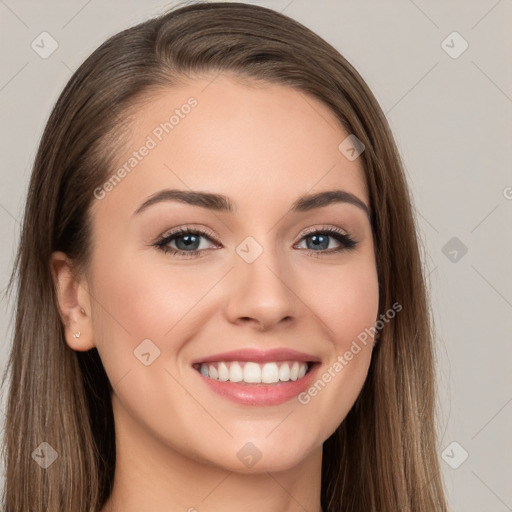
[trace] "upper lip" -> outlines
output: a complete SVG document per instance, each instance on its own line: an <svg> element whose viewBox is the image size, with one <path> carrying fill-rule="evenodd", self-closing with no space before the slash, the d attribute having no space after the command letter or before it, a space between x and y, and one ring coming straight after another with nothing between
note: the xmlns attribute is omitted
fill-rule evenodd
<svg viewBox="0 0 512 512"><path fill-rule="evenodd" d="M240 349L216 354L194 360L191 364L226 361L232 361L257 362L261 363L265 362L282 361L291 361L320 362L319 358L313 355L291 349L283 348L277 348L264 351L256 349Z"/></svg>

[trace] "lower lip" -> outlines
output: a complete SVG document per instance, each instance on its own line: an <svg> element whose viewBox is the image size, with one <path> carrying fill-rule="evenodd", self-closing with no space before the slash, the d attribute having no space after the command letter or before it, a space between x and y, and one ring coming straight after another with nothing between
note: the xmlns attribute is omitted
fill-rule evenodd
<svg viewBox="0 0 512 512"><path fill-rule="evenodd" d="M278 405L288 401L296 397L311 385L318 368L320 364L314 364L308 373L303 377L295 381L280 382L273 384L243 384L226 381L220 381L206 377L196 370L194 370L203 381L216 393L239 404L255 406L263 406Z"/></svg>

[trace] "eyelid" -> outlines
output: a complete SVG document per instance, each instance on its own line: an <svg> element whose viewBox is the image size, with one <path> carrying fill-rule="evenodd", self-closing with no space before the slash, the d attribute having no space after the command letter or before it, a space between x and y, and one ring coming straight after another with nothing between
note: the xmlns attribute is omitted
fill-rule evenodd
<svg viewBox="0 0 512 512"><path fill-rule="evenodd" d="M306 227L306 231L303 232L300 237L302 238L310 234L318 232L330 231L334 231L344 235L346 236L350 236L348 232L345 230L336 226L333 226L323 225L321 226L315 226L307 228Z"/></svg>
<svg viewBox="0 0 512 512"><path fill-rule="evenodd" d="M171 236L175 236L179 234L185 233L186 234L190 232L198 232L202 236L206 236L217 243L221 243L216 239L216 235L209 228L205 227L197 227L192 224L191 225L187 225L176 228L170 229L169 231L158 237L157 241L166 239Z"/></svg>

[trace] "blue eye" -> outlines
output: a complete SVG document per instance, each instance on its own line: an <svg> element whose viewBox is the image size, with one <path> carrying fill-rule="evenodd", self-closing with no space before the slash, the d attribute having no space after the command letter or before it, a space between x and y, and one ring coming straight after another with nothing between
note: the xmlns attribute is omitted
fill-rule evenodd
<svg viewBox="0 0 512 512"><path fill-rule="evenodd" d="M181 228L159 239L154 245L161 250L178 257L192 257L205 255L206 249L200 249L201 242L201 238L208 238L211 242L214 238L212 233L198 229L185 228ZM302 236L301 240L311 240L311 244L306 244L308 253L316 257L326 254L338 253L345 250L353 249L358 243L347 234L337 228L328 227L330 228L317 229ZM341 244L338 248L327 250L330 238L334 238L337 242ZM176 248L170 246L171 243L176 244Z"/></svg>
<svg viewBox="0 0 512 512"><path fill-rule="evenodd" d="M183 257L192 257L198 255L202 256L205 251L197 249L200 245L200 239L205 238L212 239L213 235L209 232L197 229L181 228L157 240L155 245L164 252ZM177 248L170 247L169 244L173 242L177 244Z"/></svg>
<svg viewBox="0 0 512 512"><path fill-rule="evenodd" d="M350 250L356 246L357 242L348 235L337 228L325 228L323 229L317 229L306 234L305 234L301 240L311 240L311 244L307 244L309 253L319 253L319 255L323 253L336 253L345 250ZM329 239L333 238L342 245L340 247L326 251L329 245ZM310 247L323 249L320 251L316 250L312 251Z"/></svg>

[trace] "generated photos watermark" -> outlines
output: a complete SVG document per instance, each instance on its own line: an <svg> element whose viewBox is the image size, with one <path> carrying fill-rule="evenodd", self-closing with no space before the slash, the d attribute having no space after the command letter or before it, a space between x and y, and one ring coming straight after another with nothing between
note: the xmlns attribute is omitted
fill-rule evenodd
<svg viewBox="0 0 512 512"><path fill-rule="evenodd" d="M179 124L198 104L197 98L191 97L186 102L178 108L174 109L174 113L166 120L157 125L146 138L144 143L136 150L132 154L102 186L95 188L93 193L95 198L101 200L112 190L155 148L164 140L166 136L172 132Z"/></svg>
<svg viewBox="0 0 512 512"><path fill-rule="evenodd" d="M361 352L363 346L367 346L369 337L375 337L376 333L382 329L392 319L402 310L402 306L399 302L395 302L385 313L381 314L374 327L366 328L362 332L358 334L357 339L353 340L349 349L342 354L338 355L336 361L305 391L298 395L298 400L303 406L311 402L311 398L317 396L325 387L331 381L344 369L355 356Z"/></svg>

